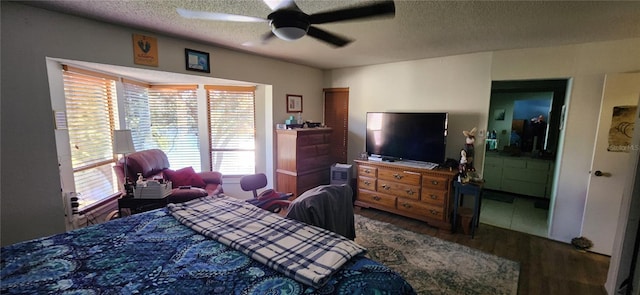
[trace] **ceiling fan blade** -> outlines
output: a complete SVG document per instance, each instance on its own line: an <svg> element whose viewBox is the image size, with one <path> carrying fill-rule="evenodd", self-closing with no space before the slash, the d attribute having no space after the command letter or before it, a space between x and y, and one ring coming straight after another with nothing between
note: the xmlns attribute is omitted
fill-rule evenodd
<svg viewBox="0 0 640 295"><path fill-rule="evenodd" d="M379 2L375 2L358 7L339 9L331 11L316 13L309 16L309 20L311 24L320 24L340 21L351 20L374 17L391 16L395 16L395 5L393 1L381 1Z"/></svg>
<svg viewBox="0 0 640 295"><path fill-rule="evenodd" d="M224 21L247 22L266 22L269 20L262 18L248 16L219 13L200 11L196 11L179 8L178 7L177 11L179 15L185 18L196 19L209 20Z"/></svg>
<svg viewBox="0 0 640 295"><path fill-rule="evenodd" d="M299 9L293 0L263 0L266 5L273 11L285 8L293 8L299 10Z"/></svg>
<svg viewBox="0 0 640 295"><path fill-rule="evenodd" d="M252 46L264 45L276 36L270 31L264 34L263 34L259 41L249 41L242 43L243 46L254 47Z"/></svg>
<svg viewBox="0 0 640 295"><path fill-rule="evenodd" d="M310 26L307 32L307 35L317 39L321 40L330 44L337 47L341 47L346 45L352 42L353 40L348 39L326 31L313 26Z"/></svg>
<svg viewBox="0 0 640 295"><path fill-rule="evenodd" d="M265 44L272 39L276 37L274 33L271 31L269 31L262 36L261 40L262 44Z"/></svg>

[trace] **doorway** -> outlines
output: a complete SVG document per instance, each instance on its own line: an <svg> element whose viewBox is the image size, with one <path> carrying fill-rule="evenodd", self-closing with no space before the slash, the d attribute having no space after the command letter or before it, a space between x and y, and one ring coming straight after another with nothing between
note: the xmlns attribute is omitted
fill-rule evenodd
<svg viewBox="0 0 640 295"><path fill-rule="evenodd" d="M559 144L563 107L565 103L568 81L564 79L551 80L503 81L493 81L492 86L488 124L486 136L483 175L485 186L481 216L481 222L500 227L544 237L548 237L548 228L549 210L552 200L552 196L555 166Z"/></svg>

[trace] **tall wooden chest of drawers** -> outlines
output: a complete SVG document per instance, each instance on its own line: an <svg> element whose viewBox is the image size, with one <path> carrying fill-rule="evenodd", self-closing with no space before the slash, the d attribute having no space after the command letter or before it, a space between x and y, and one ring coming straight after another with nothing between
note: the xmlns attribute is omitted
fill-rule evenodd
<svg viewBox="0 0 640 295"><path fill-rule="evenodd" d="M331 159L330 152L331 145L330 140L332 128L304 128L306 129L276 130L276 190L283 192L292 192L296 197L307 190L323 184L329 184L330 176Z"/></svg>
<svg viewBox="0 0 640 295"><path fill-rule="evenodd" d="M406 164L402 162L378 162L362 160L356 160L357 168L357 182L358 190L355 205L366 208L373 208L424 221L435 227L446 229L451 229L451 216L453 209L452 183L457 171L450 171L446 169L436 169L430 170L414 164Z"/></svg>

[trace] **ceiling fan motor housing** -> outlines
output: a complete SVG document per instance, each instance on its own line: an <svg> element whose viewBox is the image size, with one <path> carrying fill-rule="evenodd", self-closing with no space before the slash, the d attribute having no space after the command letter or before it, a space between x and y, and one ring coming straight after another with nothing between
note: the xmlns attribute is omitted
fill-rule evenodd
<svg viewBox="0 0 640 295"><path fill-rule="evenodd" d="M295 10L284 9L282 10L274 11L266 17L270 20L270 25L273 33L281 39L290 41L292 40L296 40L306 35L310 25L309 16L303 12Z"/></svg>

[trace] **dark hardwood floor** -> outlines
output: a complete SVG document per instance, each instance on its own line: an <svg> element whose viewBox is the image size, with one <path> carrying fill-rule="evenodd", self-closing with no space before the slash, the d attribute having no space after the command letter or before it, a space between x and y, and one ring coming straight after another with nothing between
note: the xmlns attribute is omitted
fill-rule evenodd
<svg viewBox="0 0 640 295"><path fill-rule="evenodd" d="M357 208L355 213L369 218L394 224L402 228L415 232L430 235L441 239L460 244L488 253L515 261L520 263L520 274L518 288L518 295L555 294L561 295L574 294L586 295L593 294L606 294L604 287L607 275L610 257L590 252L580 252L574 249L571 245L523 233L482 224L477 229L474 239L458 230L456 234L452 234L447 230L439 230L423 222L373 209L361 209Z"/></svg>

